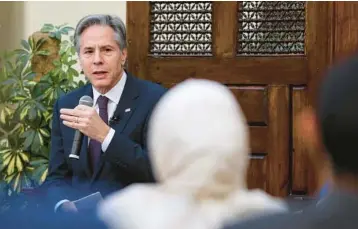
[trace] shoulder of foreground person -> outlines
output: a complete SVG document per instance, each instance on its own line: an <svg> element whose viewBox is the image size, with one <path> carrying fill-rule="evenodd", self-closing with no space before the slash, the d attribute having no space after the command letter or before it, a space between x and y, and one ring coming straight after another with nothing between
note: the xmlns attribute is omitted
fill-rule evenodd
<svg viewBox="0 0 358 229"><path fill-rule="evenodd" d="M132 229L140 229L144 228L149 229L156 229L175 228L180 225L186 220L188 215L192 215L192 204L191 199L181 196L167 193L161 190L155 185L148 185L136 184L128 187L107 197L98 207L98 216L109 228Z"/></svg>
<svg viewBox="0 0 358 229"><path fill-rule="evenodd" d="M256 190L240 191L234 194L232 200L231 200L237 209L239 215L247 216L254 215L270 214L284 212L288 212L289 208L287 204L283 199L276 197L272 196L261 190Z"/></svg>

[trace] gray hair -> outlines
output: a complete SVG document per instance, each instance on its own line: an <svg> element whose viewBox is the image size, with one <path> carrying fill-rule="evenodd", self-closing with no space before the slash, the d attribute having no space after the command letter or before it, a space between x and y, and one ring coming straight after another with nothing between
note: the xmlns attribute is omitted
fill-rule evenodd
<svg viewBox="0 0 358 229"><path fill-rule="evenodd" d="M80 52L80 37L84 30L94 25L98 25L109 26L114 30L115 34L115 39L121 50L122 50L126 48L126 30L124 22L118 17L104 14L97 14L95 15L90 15L86 16L79 21L76 27L74 35L74 44L76 48L78 55Z"/></svg>

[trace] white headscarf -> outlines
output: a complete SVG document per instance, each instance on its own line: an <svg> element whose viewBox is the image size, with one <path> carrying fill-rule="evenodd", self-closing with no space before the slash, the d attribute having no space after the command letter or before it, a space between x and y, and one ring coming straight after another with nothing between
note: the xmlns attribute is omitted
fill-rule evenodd
<svg viewBox="0 0 358 229"><path fill-rule="evenodd" d="M254 191L247 190L246 181L246 173L249 161L249 132L244 115L234 96L227 87L213 81L189 79L179 84L167 92L158 103L153 112L149 125L148 142L151 161L158 184L141 184L133 185L109 197L100 207L100 217L112 228L137 229L198 228L217 228L232 219L238 219L265 213L285 210L285 205L279 201L258 190Z"/></svg>

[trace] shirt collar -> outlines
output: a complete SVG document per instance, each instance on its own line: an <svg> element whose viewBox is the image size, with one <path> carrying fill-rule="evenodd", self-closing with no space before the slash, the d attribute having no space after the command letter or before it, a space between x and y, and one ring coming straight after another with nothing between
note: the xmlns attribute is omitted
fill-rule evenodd
<svg viewBox="0 0 358 229"><path fill-rule="evenodd" d="M113 88L111 89L106 93L104 95L100 93L92 86L93 92L93 97L94 105L98 104L97 103L97 100L100 95L106 96L109 100L113 102L114 102L117 106L119 102L124 89L125 83L126 83L127 75L125 71L124 70L121 78Z"/></svg>

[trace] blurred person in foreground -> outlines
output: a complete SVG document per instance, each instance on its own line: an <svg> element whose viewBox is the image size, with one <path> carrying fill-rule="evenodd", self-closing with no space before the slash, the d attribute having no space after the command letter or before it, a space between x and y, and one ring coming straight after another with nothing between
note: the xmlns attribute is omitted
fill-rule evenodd
<svg viewBox="0 0 358 229"><path fill-rule="evenodd" d="M77 24L74 37L80 65L86 77L90 83L63 96L56 101L54 108L51 137L51 147L48 176L44 184L48 191L49 201L48 205L57 212L77 212L78 208L72 201L99 191L103 198L110 193L121 189L133 183L140 182L155 182L147 154L147 124L153 107L166 90L159 85L137 78L124 69L125 63L127 58L126 33L125 25L119 17L102 14L85 16ZM74 135L77 130L84 134L78 160L69 157L74 139ZM93 106L78 105L81 97L86 95L93 98ZM97 207L94 205L92 211ZM91 205L87 207L91 210Z"/></svg>
<svg viewBox="0 0 358 229"><path fill-rule="evenodd" d="M191 79L183 82L173 88L163 96L155 108L149 124L149 134L148 145L154 173L159 183L155 184L134 184L119 192L112 194L99 205L99 216L110 229L174 229L178 228L207 229L220 228L224 222L228 222L233 219L243 219L260 215L286 211L286 205L278 199L274 198L259 190L247 190L246 173L249 161L249 133L246 119L239 105L230 90L225 86L212 81Z"/></svg>
<svg viewBox="0 0 358 229"><path fill-rule="evenodd" d="M357 147L358 125L358 79L357 75L358 69L358 55L356 55L330 69L329 74L325 77L320 89L316 113L311 110L306 112L302 118L307 126L311 129L311 134L307 136L306 144L315 144L318 150L321 143L324 147L324 150L320 151L319 150L309 151L309 157L318 165L326 161L330 161L323 168L331 170L326 178L330 185L330 189L326 197L318 202L311 205L300 214L279 214L254 220L250 220L229 225L225 229L272 229L277 228L300 229L314 229L318 228L331 229L353 229L357 228L358 220L357 214L358 210L358 158Z"/></svg>

